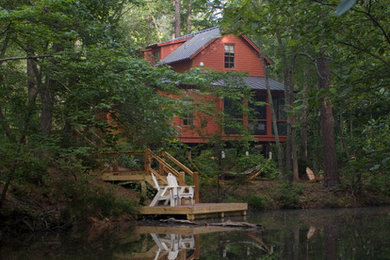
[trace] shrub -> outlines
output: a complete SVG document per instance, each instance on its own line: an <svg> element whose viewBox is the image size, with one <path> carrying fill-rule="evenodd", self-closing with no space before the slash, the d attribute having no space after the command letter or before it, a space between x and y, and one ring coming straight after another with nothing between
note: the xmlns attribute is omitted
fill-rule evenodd
<svg viewBox="0 0 390 260"><path fill-rule="evenodd" d="M280 207L286 209L299 208L300 202L300 196L303 194L304 188L302 185L300 185L284 182L280 187L275 193L275 199L277 200L280 205Z"/></svg>
<svg viewBox="0 0 390 260"><path fill-rule="evenodd" d="M268 209L272 202L272 199L269 197L265 195L257 194L254 194L250 195L243 199L248 203L248 206L252 209L257 210Z"/></svg>
<svg viewBox="0 0 390 260"><path fill-rule="evenodd" d="M63 213L65 218L68 218L68 221L81 220L90 217L95 217L101 219L113 216L115 217L125 213L131 214L131 215L136 213L136 208L134 202L124 198L116 196L112 190L102 187L94 185L87 181L80 180L76 182L70 181L62 184L62 191L68 200L68 204Z"/></svg>

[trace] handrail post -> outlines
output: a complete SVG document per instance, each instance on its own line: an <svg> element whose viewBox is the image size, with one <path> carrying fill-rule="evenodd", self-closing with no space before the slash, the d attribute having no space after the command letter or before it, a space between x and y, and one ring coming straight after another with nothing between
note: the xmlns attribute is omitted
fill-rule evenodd
<svg viewBox="0 0 390 260"><path fill-rule="evenodd" d="M180 185L185 185L185 172L183 171L181 171L179 172L178 181Z"/></svg>
<svg viewBox="0 0 390 260"><path fill-rule="evenodd" d="M145 149L144 154L144 167L145 175L151 174L150 173L151 163L151 159L150 154L148 149Z"/></svg>
<svg viewBox="0 0 390 260"><path fill-rule="evenodd" d="M193 174L193 178L194 192L195 193L194 196L195 204L200 203L199 192L199 176L198 172L194 172Z"/></svg>
<svg viewBox="0 0 390 260"><path fill-rule="evenodd" d="M163 164L159 162L158 165L158 171L160 175L163 175L165 170L164 167L164 165Z"/></svg>

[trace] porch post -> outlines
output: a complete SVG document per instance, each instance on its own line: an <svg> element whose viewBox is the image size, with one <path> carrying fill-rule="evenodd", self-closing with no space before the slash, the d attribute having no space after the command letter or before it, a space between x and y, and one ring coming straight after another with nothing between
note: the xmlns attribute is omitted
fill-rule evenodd
<svg viewBox="0 0 390 260"><path fill-rule="evenodd" d="M195 204L196 204L200 203L199 192L199 176L198 172L194 172L193 175L193 176L194 194L195 192L194 197Z"/></svg>

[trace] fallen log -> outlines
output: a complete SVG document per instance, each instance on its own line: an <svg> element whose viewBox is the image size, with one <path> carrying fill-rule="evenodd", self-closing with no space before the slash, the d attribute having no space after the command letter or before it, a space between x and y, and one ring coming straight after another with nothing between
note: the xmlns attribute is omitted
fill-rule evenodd
<svg viewBox="0 0 390 260"><path fill-rule="evenodd" d="M186 220L181 220L173 218L169 218L167 219L160 219L160 222L171 224L177 224L192 225L196 225L215 226L228 227L247 228L256 229L263 228L263 226L258 224L254 224L246 222L235 222L228 220L224 222L220 223L197 223L192 221Z"/></svg>
<svg viewBox="0 0 390 260"><path fill-rule="evenodd" d="M221 223L208 223L205 225L210 226L215 226L232 227L250 228L257 228L255 229L262 228L264 227L262 225L254 224L246 222L234 222L229 220Z"/></svg>
<svg viewBox="0 0 390 260"><path fill-rule="evenodd" d="M188 220L180 220L173 218L169 218L167 219L160 219L160 223L161 222L172 224L179 224L196 225L200 225L196 223Z"/></svg>

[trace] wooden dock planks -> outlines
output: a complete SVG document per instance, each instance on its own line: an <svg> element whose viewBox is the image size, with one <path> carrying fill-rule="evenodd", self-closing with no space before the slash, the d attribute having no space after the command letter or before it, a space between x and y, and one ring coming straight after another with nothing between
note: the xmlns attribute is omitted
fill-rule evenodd
<svg viewBox="0 0 390 260"><path fill-rule="evenodd" d="M216 214L220 217L224 217L225 213L237 212L244 216L245 216L248 207L247 203L198 203L200 204L188 205L183 205L174 207L166 206L145 207L141 208L140 213L142 215L185 215L188 220L194 220L200 218L209 217Z"/></svg>

